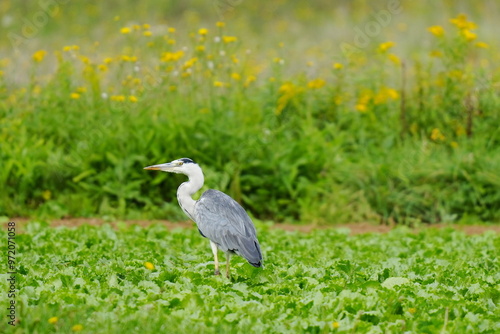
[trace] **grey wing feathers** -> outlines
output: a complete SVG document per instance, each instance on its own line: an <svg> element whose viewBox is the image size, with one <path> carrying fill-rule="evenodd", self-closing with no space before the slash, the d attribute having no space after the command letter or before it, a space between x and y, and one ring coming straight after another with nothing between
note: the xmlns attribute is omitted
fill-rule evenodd
<svg viewBox="0 0 500 334"><path fill-rule="evenodd" d="M210 189L202 194L195 207L195 216L197 224L201 234L217 244L222 251L232 251L246 259L251 264L257 267L261 267L262 257L260 247L256 235L256 231L252 221L243 208L234 200L229 196L217 190Z"/></svg>

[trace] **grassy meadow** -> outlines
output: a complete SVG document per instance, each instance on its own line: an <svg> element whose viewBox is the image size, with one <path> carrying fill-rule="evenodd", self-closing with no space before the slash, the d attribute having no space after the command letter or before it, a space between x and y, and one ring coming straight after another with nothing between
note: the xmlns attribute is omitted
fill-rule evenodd
<svg viewBox="0 0 500 334"><path fill-rule="evenodd" d="M422 228L422 223L498 224L500 220L500 47L498 40L500 4L496 1L366 0L265 1L219 0L72 1L68 0L27 1L4 0L0 1L0 220L3 225L0 248L16 252L0 264L0 294L13 290L16 296L1 301L2 317L0 333L438 333L500 333L499 234L494 232L471 235L452 229ZM148 220L186 221L176 199L176 189L186 176L142 170L147 166L189 156L203 167L206 188L222 190L240 202L254 219L266 267L257 269L234 256L231 279L213 275L214 263L208 242L194 228L170 229L164 224L151 224ZM325 228L302 234L272 227L282 222L319 226L359 222L399 225L386 234L352 234L345 228ZM47 221L72 217L90 224L56 227ZM7 306L16 304L14 327L8 323ZM142 221L144 227L130 223L130 219Z"/></svg>
<svg viewBox="0 0 500 334"><path fill-rule="evenodd" d="M219 0L211 2L144 1L140 3L110 1L93 5L59 0L46 3L5 1L0 6L4 37L0 41L0 216L53 218L66 217L88 217L184 220L175 200L175 190L184 177L145 172L141 167L188 156L204 167L207 187L223 190L242 203L254 217L264 220L309 222L323 224L367 221L412 224L423 222L500 222L500 146L499 47L496 35L500 25L494 14L500 7L493 0L472 5L467 1L393 1L374 3L367 1L340 1L288 2L273 0L264 4Z"/></svg>

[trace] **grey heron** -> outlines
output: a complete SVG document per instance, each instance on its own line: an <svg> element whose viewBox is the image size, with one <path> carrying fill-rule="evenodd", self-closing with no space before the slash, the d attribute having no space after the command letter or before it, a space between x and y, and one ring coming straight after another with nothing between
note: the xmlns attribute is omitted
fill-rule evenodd
<svg viewBox="0 0 500 334"><path fill-rule="evenodd" d="M242 256L254 267L262 267L262 255L254 224L244 209L231 197L220 191L212 189L205 191L197 201L190 197L203 187L204 177L201 167L190 158L181 158L168 163L149 166L144 168L148 170L158 170L168 172L185 174L189 179L178 187L177 194L179 205L187 216L196 223L199 231L202 236L209 239L215 262L215 275L219 275L218 248L226 253L226 277L230 277L230 260L232 253Z"/></svg>

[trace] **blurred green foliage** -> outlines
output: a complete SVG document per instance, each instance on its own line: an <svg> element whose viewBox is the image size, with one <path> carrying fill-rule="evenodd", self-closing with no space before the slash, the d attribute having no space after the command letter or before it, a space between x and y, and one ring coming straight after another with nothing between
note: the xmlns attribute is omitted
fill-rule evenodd
<svg viewBox="0 0 500 334"><path fill-rule="evenodd" d="M379 11L388 11L389 3L377 6L368 1L308 2L271 1L264 3L219 1L214 3L200 2L149 1L118 6L113 2L85 4L69 1L45 10L32 2L3 1L0 11L10 37L1 42L0 75L0 215L57 217L90 216L185 219L176 203L175 190L184 177L143 171L142 167L188 156L202 165L208 187L228 192L257 218L325 223L374 221L406 223L452 221L500 221L500 148L499 52L491 33L499 23L491 17L496 5L492 3L471 6L466 2L401 2L399 9L366 45L356 44L368 24L376 24ZM48 19L29 38L24 34L41 10ZM469 16L457 15L464 10Z"/></svg>

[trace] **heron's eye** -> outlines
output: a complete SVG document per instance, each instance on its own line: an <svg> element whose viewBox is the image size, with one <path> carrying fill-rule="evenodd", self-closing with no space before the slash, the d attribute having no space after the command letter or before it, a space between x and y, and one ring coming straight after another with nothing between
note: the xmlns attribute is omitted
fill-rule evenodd
<svg viewBox="0 0 500 334"><path fill-rule="evenodd" d="M178 163L179 166L183 165L183 163L184 162L180 161Z"/></svg>

